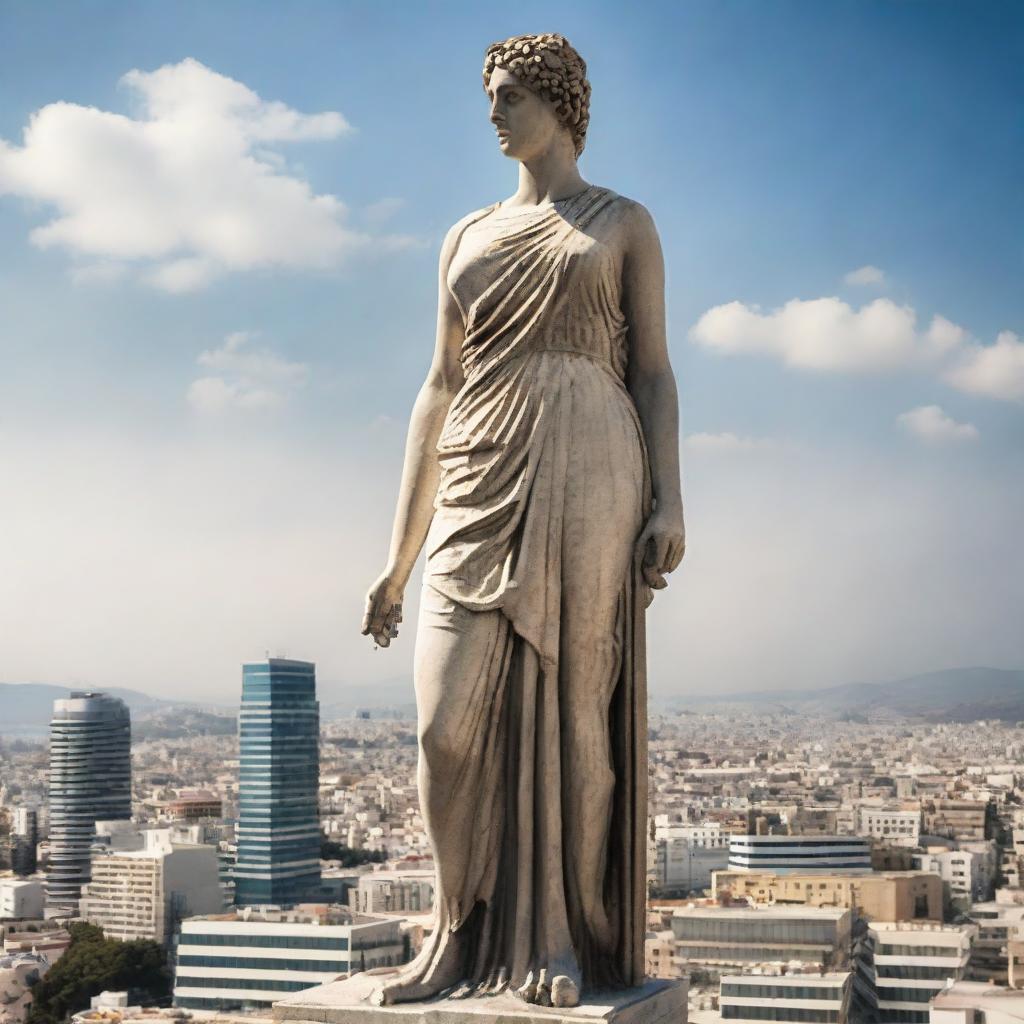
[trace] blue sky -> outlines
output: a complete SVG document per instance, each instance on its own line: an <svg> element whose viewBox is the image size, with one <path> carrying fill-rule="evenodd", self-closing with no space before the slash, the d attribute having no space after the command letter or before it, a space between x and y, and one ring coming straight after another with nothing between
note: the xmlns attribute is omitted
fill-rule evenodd
<svg viewBox="0 0 1024 1024"><path fill-rule="evenodd" d="M486 43L522 31L563 31L587 59L594 92L583 176L646 203L657 221L666 253L671 354L680 383L690 554L651 614L651 688L662 693L841 683L965 664L1023 665L1021 517L1024 512L1024 320L1021 90L1024 14L1016 3L521 3L502 11L467 3L0 4L0 520L0 679L136 686L157 693L232 696L240 662L270 649L318 661L325 695L410 673L412 625L390 652L373 652L355 632L362 595L384 555L407 415L432 349L437 249L447 227L465 212L513 192L516 168L500 155L487 120L478 71Z"/></svg>

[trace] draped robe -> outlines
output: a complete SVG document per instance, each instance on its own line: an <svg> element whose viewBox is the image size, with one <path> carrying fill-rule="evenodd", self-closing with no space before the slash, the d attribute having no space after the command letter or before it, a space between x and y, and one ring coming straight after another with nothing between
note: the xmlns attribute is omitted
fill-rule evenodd
<svg viewBox="0 0 1024 1024"><path fill-rule="evenodd" d="M445 787L444 808L426 819L438 862L434 930L407 975L425 977L457 933L467 936L464 978L481 992L521 985L569 944L588 988L643 982L647 843L647 742L644 613L651 597L632 549L651 507L648 461L637 411L625 386L628 326L621 307L621 271L613 240L627 200L593 185L575 196L529 210L487 208L462 221L447 281L465 320L464 385L450 407L438 444L440 480L429 537L417 655L421 786Z"/></svg>

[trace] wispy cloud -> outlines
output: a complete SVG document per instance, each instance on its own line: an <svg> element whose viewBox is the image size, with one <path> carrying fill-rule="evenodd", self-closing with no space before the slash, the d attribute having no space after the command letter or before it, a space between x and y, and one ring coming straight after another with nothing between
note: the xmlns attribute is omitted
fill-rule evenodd
<svg viewBox="0 0 1024 1024"><path fill-rule="evenodd" d="M719 454L727 454L769 450L776 447L776 442L769 438L743 436L730 432L715 433L697 432L686 436L684 443L687 449L696 453Z"/></svg>
<svg viewBox="0 0 1024 1024"><path fill-rule="evenodd" d="M0 191L56 208L56 216L30 233L35 246L62 248L87 265L76 272L81 283L113 279L117 265L133 267L148 284L171 293L203 288L222 274L265 268L320 269L332 267L354 250L379 242L393 248L410 244L409 239L376 239L346 227L346 205L334 195L317 194L276 148L285 143L334 140L352 131L338 111L303 114L280 102L264 100L244 84L217 73L192 58L151 72L131 70L121 80L140 103L135 118L69 102L50 103L32 115L20 147L0 140Z"/></svg>
<svg viewBox="0 0 1024 1024"><path fill-rule="evenodd" d="M186 394L187 403L198 413L209 415L223 414L231 409L255 410L277 408L284 405L293 392L304 385L308 377L308 366L303 363L286 361L266 347L255 349L250 346L253 335L249 332L236 332L227 336L221 348L202 352L197 361L199 365L217 373L200 377L191 383Z"/></svg>
<svg viewBox="0 0 1024 1024"><path fill-rule="evenodd" d="M952 418L938 405L926 405L904 412L897 417L898 424L910 433L927 442L934 443L973 441L978 439L980 433L973 424L958 422Z"/></svg>
<svg viewBox="0 0 1024 1024"><path fill-rule="evenodd" d="M881 269L872 265L865 265L845 274L843 280L845 284L858 287L882 287L886 282L885 274Z"/></svg>

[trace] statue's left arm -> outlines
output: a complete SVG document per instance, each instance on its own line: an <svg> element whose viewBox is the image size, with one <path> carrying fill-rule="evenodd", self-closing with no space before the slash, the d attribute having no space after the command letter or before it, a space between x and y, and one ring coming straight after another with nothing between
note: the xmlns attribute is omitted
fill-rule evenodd
<svg viewBox="0 0 1024 1024"><path fill-rule="evenodd" d="M637 541L647 583L655 590L667 586L665 576L677 567L686 549L679 467L679 417L677 388L668 353L665 324L664 265L660 242L652 217L641 204L631 203L622 220L625 234L622 273L622 307L628 323L629 361L627 384L639 414L650 461L654 509Z"/></svg>

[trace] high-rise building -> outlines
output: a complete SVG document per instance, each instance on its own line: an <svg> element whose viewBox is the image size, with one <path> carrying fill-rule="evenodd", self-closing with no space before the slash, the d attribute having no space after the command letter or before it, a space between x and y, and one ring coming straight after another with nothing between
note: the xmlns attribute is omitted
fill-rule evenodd
<svg viewBox="0 0 1024 1024"><path fill-rule="evenodd" d="M69 698L55 700L50 735L49 785L50 826L49 831L50 852L47 882L47 913L51 916L67 916L76 914L82 886L90 877L90 849L97 820L125 820L131 817L130 716L125 702L101 693L73 692Z"/></svg>
<svg viewBox="0 0 1024 1024"><path fill-rule="evenodd" d="M315 667L312 663L282 659L270 659L265 662L244 665L242 699L239 718L239 748L240 766L235 901L239 905L294 905L320 896L320 834L318 804L319 768L319 707L316 697Z"/></svg>
<svg viewBox="0 0 1024 1024"><path fill-rule="evenodd" d="M39 838L37 808L22 804L14 809L10 846L11 867L15 875L25 877L34 874L37 868L37 850Z"/></svg>

